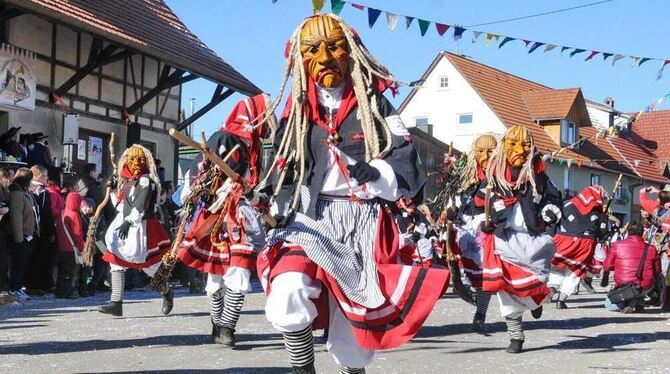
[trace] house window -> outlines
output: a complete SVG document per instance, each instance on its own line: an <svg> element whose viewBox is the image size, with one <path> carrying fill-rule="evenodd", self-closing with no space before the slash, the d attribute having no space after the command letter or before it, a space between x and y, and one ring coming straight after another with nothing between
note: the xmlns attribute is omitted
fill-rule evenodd
<svg viewBox="0 0 670 374"><path fill-rule="evenodd" d="M427 125L428 123L428 117L415 117L415 126Z"/></svg>
<svg viewBox="0 0 670 374"><path fill-rule="evenodd" d="M448 77L449 76L440 76L440 89L444 89L448 88L448 82L449 84Z"/></svg>
<svg viewBox="0 0 670 374"><path fill-rule="evenodd" d="M473 121L473 114L471 113L466 113L462 114L459 114L458 117L459 121L457 122L460 124L471 124Z"/></svg>
<svg viewBox="0 0 670 374"><path fill-rule="evenodd" d="M564 190L569 193L569 191L572 185L573 176L572 171L572 169L566 167L565 169L564 167L564 184Z"/></svg>
<svg viewBox="0 0 670 374"><path fill-rule="evenodd" d="M621 182L616 192L616 199L620 199L624 200L628 199L627 189L623 182Z"/></svg>
<svg viewBox="0 0 670 374"><path fill-rule="evenodd" d="M602 175L592 173L590 177L590 185L602 185Z"/></svg>
<svg viewBox="0 0 670 374"><path fill-rule="evenodd" d="M577 136L577 129L575 124L565 119L560 121L561 131L561 141L562 145L570 145L576 142Z"/></svg>

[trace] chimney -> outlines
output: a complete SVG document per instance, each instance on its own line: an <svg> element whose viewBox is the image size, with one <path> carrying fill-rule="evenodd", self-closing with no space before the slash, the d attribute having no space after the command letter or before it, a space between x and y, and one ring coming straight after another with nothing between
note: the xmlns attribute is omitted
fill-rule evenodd
<svg viewBox="0 0 670 374"><path fill-rule="evenodd" d="M614 99L611 97L606 97L604 101L606 105L614 109Z"/></svg>

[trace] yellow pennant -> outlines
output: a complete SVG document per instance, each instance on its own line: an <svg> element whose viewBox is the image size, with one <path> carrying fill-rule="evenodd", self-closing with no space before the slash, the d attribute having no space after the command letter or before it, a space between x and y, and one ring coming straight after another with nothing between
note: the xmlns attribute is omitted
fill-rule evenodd
<svg viewBox="0 0 670 374"><path fill-rule="evenodd" d="M325 4L325 0L312 0L314 14L319 14L321 10Z"/></svg>

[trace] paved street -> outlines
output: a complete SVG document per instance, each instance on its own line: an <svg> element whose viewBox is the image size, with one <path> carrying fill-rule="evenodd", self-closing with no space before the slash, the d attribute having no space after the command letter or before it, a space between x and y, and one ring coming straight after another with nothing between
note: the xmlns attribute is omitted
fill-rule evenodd
<svg viewBox="0 0 670 374"><path fill-rule="evenodd" d="M0 307L0 373L169 372L209 373L286 373L290 371L280 335L264 320L264 295L258 292L248 296L238 328L238 349L232 352L208 343L210 327L207 298L203 296L189 296L185 289L178 289L175 310L167 318L160 313L160 299L157 294L147 291L128 292L123 318L112 318L94 311L95 307L107 299L109 294L100 294L93 298L74 300L44 299ZM552 306L546 306L542 320L526 322L526 353L513 356L504 352L508 338L494 298L489 311L489 336L483 336L469 333L473 308L449 294L439 303L422 330L412 342L398 349L378 354L368 373L554 373L571 373L670 372L670 315L659 314L656 309L646 314L623 315L606 311L600 306L604 294L582 294L570 301L571 310L558 311ZM324 373L336 373L336 366L325 350L321 338L317 338L317 369Z"/></svg>

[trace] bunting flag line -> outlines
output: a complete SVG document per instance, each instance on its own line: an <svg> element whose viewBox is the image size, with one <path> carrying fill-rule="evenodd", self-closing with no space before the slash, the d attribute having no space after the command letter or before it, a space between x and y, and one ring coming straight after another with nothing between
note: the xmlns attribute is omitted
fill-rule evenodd
<svg viewBox="0 0 670 374"><path fill-rule="evenodd" d="M444 36L449 29L453 29L453 39L459 42L467 31L472 33L472 43L476 43L482 34L486 34L485 42L488 47L492 41L498 42L498 49L513 41L522 40L529 54L544 46L544 53L560 48L560 54L570 50L569 57L573 57L578 54L588 52L587 56L583 61L589 61L601 53L605 62L612 56L611 63L613 67L619 60L627 57L631 59L631 67L639 67L647 62L655 60L661 63L656 75L656 80L662 79L665 66L670 62L670 58L657 58L598 51L585 48L564 46L528 39L523 39L507 35L484 31L467 29L463 27L436 21L428 20L406 15L401 15L385 10L368 6L347 0L331 0L331 12L339 16L347 4L361 11L367 10L368 24L371 29L375 25L381 13L385 14L389 31L395 30L399 17L404 17L406 30L410 28L414 19L418 20L421 37L425 36L425 34L433 22L439 36ZM321 12L327 0L312 0L312 8L315 13ZM279 0L272 0L273 5Z"/></svg>

